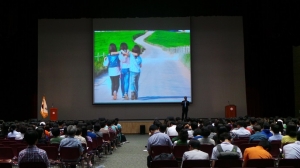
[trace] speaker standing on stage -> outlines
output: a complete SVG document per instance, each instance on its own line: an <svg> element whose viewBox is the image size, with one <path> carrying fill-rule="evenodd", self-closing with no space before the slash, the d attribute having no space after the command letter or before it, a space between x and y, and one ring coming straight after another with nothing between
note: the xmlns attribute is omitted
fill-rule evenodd
<svg viewBox="0 0 300 168"><path fill-rule="evenodd" d="M187 118L188 111L189 101L188 101L186 96L185 96L183 101L181 102L182 108L182 121L186 120Z"/></svg>

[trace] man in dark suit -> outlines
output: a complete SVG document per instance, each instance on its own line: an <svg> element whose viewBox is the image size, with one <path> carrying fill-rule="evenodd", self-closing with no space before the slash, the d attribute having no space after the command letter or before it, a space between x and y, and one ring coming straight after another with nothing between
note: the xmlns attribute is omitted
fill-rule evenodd
<svg viewBox="0 0 300 168"><path fill-rule="evenodd" d="M183 101L181 102L182 108L182 121L186 120L187 119L187 115L188 111L189 101L187 100L187 96L185 96Z"/></svg>

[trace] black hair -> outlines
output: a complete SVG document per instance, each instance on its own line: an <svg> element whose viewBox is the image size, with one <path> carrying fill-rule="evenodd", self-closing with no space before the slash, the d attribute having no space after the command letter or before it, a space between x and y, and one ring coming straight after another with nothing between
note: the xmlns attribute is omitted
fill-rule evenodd
<svg viewBox="0 0 300 168"><path fill-rule="evenodd" d="M270 129L270 124L268 122L264 122L263 127L265 129Z"/></svg>
<svg viewBox="0 0 300 168"><path fill-rule="evenodd" d="M198 135L201 135L202 133L201 129L199 128L198 128L194 130L193 135L194 137Z"/></svg>
<svg viewBox="0 0 300 168"><path fill-rule="evenodd" d="M94 131L98 132L100 129L100 124L99 123L95 123L94 127Z"/></svg>
<svg viewBox="0 0 300 168"><path fill-rule="evenodd" d="M158 129L159 128L155 125L151 125L149 128L149 131L153 131Z"/></svg>
<svg viewBox="0 0 300 168"><path fill-rule="evenodd" d="M269 151L270 149L271 151L271 145L269 141L264 139L260 141L258 145L263 147L264 149Z"/></svg>
<svg viewBox="0 0 300 168"><path fill-rule="evenodd" d="M16 128L16 125L14 124L13 123L10 127L10 132L13 133L13 132Z"/></svg>
<svg viewBox="0 0 300 168"><path fill-rule="evenodd" d="M179 124L175 126L177 127L175 128L178 133L184 128L183 124Z"/></svg>
<svg viewBox="0 0 300 168"><path fill-rule="evenodd" d="M42 127L38 127L36 130L36 131L38 134L38 139L41 139L44 132L44 129Z"/></svg>
<svg viewBox="0 0 300 168"><path fill-rule="evenodd" d="M76 135L80 135L82 132L82 128L77 128Z"/></svg>
<svg viewBox="0 0 300 168"><path fill-rule="evenodd" d="M300 141L300 131L297 131L297 141Z"/></svg>
<svg viewBox="0 0 300 168"><path fill-rule="evenodd" d="M109 54L111 54L111 52L117 52L117 48L115 44L113 43L112 42L109 46Z"/></svg>
<svg viewBox="0 0 300 168"><path fill-rule="evenodd" d="M202 127L202 134L201 135L206 138L207 137L209 136L211 132L208 128L204 127L203 129Z"/></svg>
<svg viewBox="0 0 300 168"><path fill-rule="evenodd" d="M34 130L27 130L25 134L24 135L24 139L28 144L29 145L34 145L37 141L38 137L38 133Z"/></svg>
<svg viewBox="0 0 300 168"><path fill-rule="evenodd" d="M194 129L198 128L198 123L196 122L192 122L191 125L192 130L196 130Z"/></svg>
<svg viewBox="0 0 300 168"><path fill-rule="evenodd" d="M253 127L254 131L261 131L261 126L259 125L254 125Z"/></svg>
<svg viewBox="0 0 300 168"><path fill-rule="evenodd" d="M296 137L297 133L297 128L296 124L295 124L292 122L290 122L287 126L286 130L286 134L290 136L291 137Z"/></svg>
<svg viewBox="0 0 300 168"><path fill-rule="evenodd" d="M56 127L52 128L51 132L54 137L56 137L60 135L60 129Z"/></svg>
<svg viewBox="0 0 300 168"><path fill-rule="evenodd" d="M272 123L271 128L274 133L274 134L278 134L280 132L279 125L275 124L273 124Z"/></svg>
<svg viewBox="0 0 300 168"><path fill-rule="evenodd" d="M194 149L199 149L200 147L200 141L193 139L191 139L188 144L190 146Z"/></svg>
<svg viewBox="0 0 300 168"><path fill-rule="evenodd" d="M179 138L182 142L186 142L188 139L188 133L187 129L182 129L179 133L178 138L179 136Z"/></svg>
<svg viewBox="0 0 300 168"><path fill-rule="evenodd" d="M227 138L227 140L231 140L231 138L232 138L228 132L223 132L225 133L220 134L219 138L222 142L226 140Z"/></svg>
<svg viewBox="0 0 300 168"><path fill-rule="evenodd" d="M161 124L159 127L159 131L163 133L165 132L167 127L166 126L165 124Z"/></svg>
<svg viewBox="0 0 300 168"><path fill-rule="evenodd" d="M132 52L137 53L135 54L139 55L141 54L141 50L139 45L134 45L133 50L132 48Z"/></svg>
<svg viewBox="0 0 300 168"><path fill-rule="evenodd" d="M128 45L124 42L123 41L120 45L120 50L127 50L128 49Z"/></svg>

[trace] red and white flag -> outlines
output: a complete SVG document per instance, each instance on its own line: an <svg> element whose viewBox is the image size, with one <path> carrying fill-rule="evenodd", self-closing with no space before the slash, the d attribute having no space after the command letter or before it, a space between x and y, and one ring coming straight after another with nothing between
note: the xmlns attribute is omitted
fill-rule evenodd
<svg viewBox="0 0 300 168"><path fill-rule="evenodd" d="M46 118L48 115L48 110L46 102L45 96L43 96L42 101L41 107L41 111L40 112L43 118Z"/></svg>

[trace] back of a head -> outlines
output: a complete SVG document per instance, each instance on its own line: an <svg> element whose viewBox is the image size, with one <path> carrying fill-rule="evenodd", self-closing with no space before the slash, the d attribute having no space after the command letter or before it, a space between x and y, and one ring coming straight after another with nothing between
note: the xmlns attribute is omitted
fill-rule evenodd
<svg viewBox="0 0 300 168"><path fill-rule="evenodd" d="M36 131L38 134L38 139L41 139L44 132L44 129L42 127L38 127L36 130Z"/></svg>
<svg viewBox="0 0 300 168"><path fill-rule="evenodd" d="M92 131L93 129L93 125L88 125L87 128L87 130Z"/></svg>
<svg viewBox="0 0 300 168"><path fill-rule="evenodd" d="M279 125L275 124L274 123L271 127L271 128L274 133L274 134L278 134L280 132Z"/></svg>
<svg viewBox="0 0 300 168"><path fill-rule="evenodd" d="M158 127L156 125L152 125L149 127L149 131L153 131L158 130Z"/></svg>
<svg viewBox="0 0 300 168"><path fill-rule="evenodd" d="M269 141L264 139L264 140L259 141L259 144L257 145L261 146L266 150L270 150L271 149L271 145Z"/></svg>
<svg viewBox="0 0 300 168"><path fill-rule="evenodd" d="M101 121L100 124L101 128L104 128L106 125L107 124L103 121Z"/></svg>
<svg viewBox="0 0 300 168"><path fill-rule="evenodd" d="M204 127L203 129L202 127L201 134L202 136L206 138L207 137L210 135L211 131L206 127Z"/></svg>
<svg viewBox="0 0 300 168"><path fill-rule="evenodd" d="M199 128L198 128L194 130L193 135L194 137L200 135L202 135L202 130Z"/></svg>
<svg viewBox="0 0 300 168"><path fill-rule="evenodd" d="M181 124L176 125L176 128L175 128L178 133L185 127Z"/></svg>
<svg viewBox="0 0 300 168"><path fill-rule="evenodd" d="M264 122L263 127L265 129L270 129L270 124L268 122Z"/></svg>
<svg viewBox="0 0 300 168"><path fill-rule="evenodd" d="M290 136L291 137L296 137L297 132L297 128L296 124L295 124L292 122L290 122L287 126L286 130L286 134Z"/></svg>
<svg viewBox="0 0 300 168"><path fill-rule="evenodd" d="M100 129L101 128L99 123L95 123L94 127L94 131L98 132Z"/></svg>
<svg viewBox="0 0 300 168"><path fill-rule="evenodd" d="M194 130L198 128L198 123L196 122L192 122L191 125L192 130Z"/></svg>
<svg viewBox="0 0 300 168"><path fill-rule="evenodd" d="M54 137L56 137L60 135L60 129L57 127L53 127L55 128L52 128L51 132Z"/></svg>
<svg viewBox="0 0 300 168"><path fill-rule="evenodd" d="M200 141L199 140L191 139L188 144L190 146L194 149L199 149L200 147Z"/></svg>
<svg viewBox="0 0 300 168"><path fill-rule="evenodd" d="M77 130L76 126L72 125L69 125L67 128L67 132L69 136L74 136L75 135Z"/></svg>
<svg viewBox="0 0 300 168"><path fill-rule="evenodd" d="M170 123L170 125L176 125L176 121L172 120Z"/></svg>
<svg viewBox="0 0 300 168"><path fill-rule="evenodd" d="M82 128L81 127L77 127L76 135L80 135L82 132Z"/></svg>
<svg viewBox="0 0 300 168"><path fill-rule="evenodd" d="M188 140L188 133L187 129L182 129L179 133L178 137L179 137L180 140L184 142Z"/></svg>
<svg viewBox="0 0 300 168"><path fill-rule="evenodd" d="M29 145L34 145L37 141L38 137L38 133L34 130L28 130L24 135L24 139L27 143Z"/></svg>
<svg viewBox="0 0 300 168"><path fill-rule="evenodd" d="M161 124L159 127L159 131L163 133L165 132L167 127L166 126L165 124Z"/></svg>
<svg viewBox="0 0 300 168"><path fill-rule="evenodd" d="M239 120L237 123L237 125L241 127L245 127L246 123L245 125L246 122L242 120Z"/></svg>
<svg viewBox="0 0 300 168"><path fill-rule="evenodd" d="M231 138L232 138L228 132L223 132L225 133L220 134L219 138L223 143L227 138L227 140L231 140Z"/></svg>
<svg viewBox="0 0 300 168"><path fill-rule="evenodd" d="M250 118L249 122L250 120L250 124L255 125L256 121L256 119L254 118Z"/></svg>
<svg viewBox="0 0 300 168"><path fill-rule="evenodd" d="M259 125L254 125L253 128L255 132L260 131L261 131L261 126Z"/></svg>

